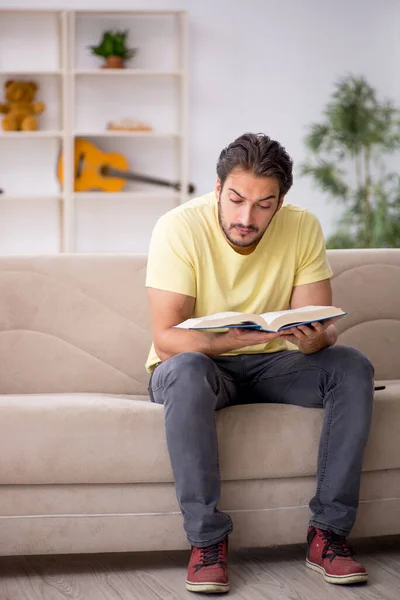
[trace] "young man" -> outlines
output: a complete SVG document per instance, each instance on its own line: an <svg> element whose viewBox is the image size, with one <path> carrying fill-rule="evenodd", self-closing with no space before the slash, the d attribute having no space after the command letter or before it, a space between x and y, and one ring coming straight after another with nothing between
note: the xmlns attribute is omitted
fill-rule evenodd
<svg viewBox="0 0 400 600"><path fill-rule="evenodd" d="M214 412L233 404L270 402L325 408L324 421L319 450L316 493L310 504L312 515L307 534L307 566L321 573L330 583L353 583L367 580L366 569L352 558L353 552L346 538L355 522L363 455L370 429L373 400L373 366L363 354L352 348L336 345L337 333L333 321L294 328L281 335L238 329L217 333L176 329L172 327L189 318L225 311L260 313L312 305L332 305L331 269L327 263L324 240L318 220L306 210L282 202L292 185L292 160L279 143L262 134L244 134L222 151L217 164L217 180L215 192L188 202L164 215L156 225L151 240L146 281L152 318L153 344L146 366L152 374L149 389L153 401L164 405L167 444L175 480L177 497L183 514L185 531L192 548L186 584L188 590L198 592L225 592L229 590L227 562L227 536L233 530L230 517L216 508L221 494ZM296 343L298 349L288 346L287 341Z"/></svg>

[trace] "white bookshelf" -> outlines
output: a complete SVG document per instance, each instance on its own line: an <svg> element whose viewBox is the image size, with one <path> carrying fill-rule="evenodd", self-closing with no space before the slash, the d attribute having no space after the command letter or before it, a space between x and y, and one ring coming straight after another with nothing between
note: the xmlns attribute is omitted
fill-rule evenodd
<svg viewBox="0 0 400 600"><path fill-rule="evenodd" d="M41 130L43 131L32 131L28 132L24 131L2 131L0 134L0 138L11 139L45 139L58 138L63 136L63 131Z"/></svg>
<svg viewBox="0 0 400 600"><path fill-rule="evenodd" d="M131 131L100 131L96 132L90 131L75 131L73 134L74 137L82 137L89 138L106 137L119 138L117 137L138 138L154 139L161 138L167 139L170 138L181 138L181 133L176 132L172 133L168 132L153 132Z"/></svg>
<svg viewBox="0 0 400 600"><path fill-rule="evenodd" d="M187 199L187 16L185 11L146 11L14 10L0 10L0 89L9 78L36 80L39 86L36 100L45 102L46 110L39 118L40 130L33 132L0 132L0 226L0 253L109 252L145 252L152 227L159 215ZM78 137L92 142L104 152L120 152L125 155L133 172L179 184L181 191L156 185L127 182L122 192L113 193L96 190L76 192L74 186L74 143ZM98 44L105 29L129 29L128 44L140 50L124 69L100 69L101 60L90 53L88 46ZM107 122L130 118L150 123L153 131L116 131L107 129ZM61 151L64 157L64 184L62 190L55 175ZM147 230L137 232L142 223Z"/></svg>
<svg viewBox="0 0 400 600"><path fill-rule="evenodd" d="M16 69L11 71L7 70L0 70L0 76L11 76L9 77L22 76L59 76L63 74L63 71L59 69L57 70L22 70Z"/></svg>
<svg viewBox="0 0 400 600"><path fill-rule="evenodd" d="M118 69L109 69L99 72L99 69L77 69L72 73L76 76L85 76L108 77L118 76L119 77L152 77L150 76L159 77L161 76L166 77L181 77L183 72L175 71L177 72L160 71L149 69L140 69L126 68L122 70Z"/></svg>
<svg viewBox="0 0 400 600"><path fill-rule="evenodd" d="M128 192L124 191L118 192L112 192L105 194L103 192L89 191L87 192L76 192L72 195L76 198L96 199L113 198L143 198L147 200L154 199L162 199L179 200L180 196L179 192L167 191L144 191Z"/></svg>

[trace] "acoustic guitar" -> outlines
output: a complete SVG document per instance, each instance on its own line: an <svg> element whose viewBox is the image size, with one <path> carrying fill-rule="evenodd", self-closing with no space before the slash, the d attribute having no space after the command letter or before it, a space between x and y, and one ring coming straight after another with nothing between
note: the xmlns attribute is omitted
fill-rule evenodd
<svg viewBox="0 0 400 600"><path fill-rule="evenodd" d="M182 185L178 182L174 183L163 179L137 174L128 170L129 165L128 161L124 155L120 153L106 153L102 151L94 144L88 140L80 139L76 139L74 149L74 190L77 192L99 190L107 192L118 192L122 190L126 184L127 180L164 186L180 191ZM63 157L63 153L61 153L59 159L57 169L57 176L61 185L64 180ZM189 183L187 187L187 192L191 194L195 192L195 186Z"/></svg>

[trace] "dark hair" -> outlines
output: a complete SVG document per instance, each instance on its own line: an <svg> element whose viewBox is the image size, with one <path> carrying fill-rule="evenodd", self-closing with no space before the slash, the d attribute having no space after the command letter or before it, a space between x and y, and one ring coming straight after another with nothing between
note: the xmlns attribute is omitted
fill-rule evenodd
<svg viewBox="0 0 400 600"><path fill-rule="evenodd" d="M256 177L266 177L275 176L279 180L280 188L280 195L287 194L293 183L293 177L292 172L293 166L293 162L283 146L265 134L245 133L238 138L221 151L217 164L217 174L221 182L222 188L227 177L236 167L247 171L251 171Z"/></svg>

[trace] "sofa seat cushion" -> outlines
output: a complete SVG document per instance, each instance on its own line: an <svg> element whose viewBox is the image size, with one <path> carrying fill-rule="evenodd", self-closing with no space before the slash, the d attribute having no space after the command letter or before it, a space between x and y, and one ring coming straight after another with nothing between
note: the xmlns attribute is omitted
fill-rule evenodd
<svg viewBox="0 0 400 600"><path fill-rule="evenodd" d="M87 394L0 395L0 484L111 484L172 482L173 478L165 440L163 407L147 401L146 396L124 396L92 393ZM224 409L216 414L220 453L221 476L223 480L262 479L315 475L319 436L322 426L323 410L271 404L248 404ZM400 468L400 443L397 438L400 427L400 381L387 381L385 390L376 392L373 426L365 457L364 470L380 470Z"/></svg>

